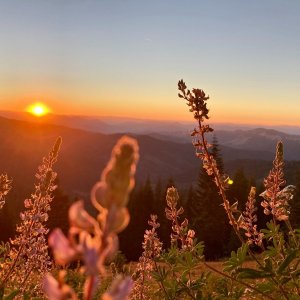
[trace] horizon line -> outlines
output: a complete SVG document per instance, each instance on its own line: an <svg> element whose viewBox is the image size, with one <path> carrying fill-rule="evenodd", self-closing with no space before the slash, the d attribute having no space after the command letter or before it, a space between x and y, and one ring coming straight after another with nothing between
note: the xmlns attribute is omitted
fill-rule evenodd
<svg viewBox="0 0 300 300"><path fill-rule="evenodd" d="M45 119L49 116L75 117L87 118L96 119L115 119L137 121L159 122L168 123L184 123L188 124L190 123L194 123L194 120L178 119L164 119L138 118L130 116L110 115L100 115L78 114L63 114L51 112L46 115L42 117L39 117L40 120ZM207 122L216 125L228 125L237 126L235 125L242 126L257 126L259 127L264 126L273 127L271 126L280 127L293 127L300 128L300 124L275 123L265 122L256 123L252 122L225 121L212 121L210 118L211 122ZM26 115L32 117L32 119L37 119L28 112L24 111L8 110L0 110L0 113L6 113L13 114Z"/></svg>

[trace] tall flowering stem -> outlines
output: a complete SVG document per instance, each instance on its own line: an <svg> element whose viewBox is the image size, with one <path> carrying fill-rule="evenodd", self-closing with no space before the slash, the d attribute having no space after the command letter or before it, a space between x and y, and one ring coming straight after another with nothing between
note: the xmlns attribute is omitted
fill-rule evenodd
<svg viewBox="0 0 300 300"><path fill-rule="evenodd" d="M166 218L172 221L172 229L173 233L171 233L171 243L174 244L180 242L181 249L186 250L191 250L194 244L194 240L195 232L188 229L188 220L185 218L183 222L179 221L180 217L184 212L183 208L181 207L177 210L178 199L179 201L179 196L176 188L170 187L167 191L166 199L167 203L167 207L165 210Z"/></svg>
<svg viewBox="0 0 300 300"><path fill-rule="evenodd" d="M91 200L98 213L96 218L91 217L83 207L83 201L79 201L73 204L69 210L69 216L70 228L68 237L65 237L60 229L55 229L51 234L48 242L53 251L54 257L57 264L64 265L79 259L84 262L84 271L87 277L84 287L84 299L91 299L99 282L99 274L105 275L105 270L104 265L106 260L110 259L116 252L118 247L118 239L117 234L123 230L128 224L130 216L126 207L128 200L129 194L134 186L134 177L138 156L138 146L136 140L125 136L121 138L113 149L111 158L108 164L102 173L100 181L96 183L91 192ZM53 277L49 280L49 274L44 283L44 289L49 298L54 300L49 292L59 286ZM129 281L125 281L124 285L123 296L131 286ZM105 295L115 295L116 289L112 288L113 293ZM60 295L63 298L64 292L61 288Z"/></svg>
<svg viewBox="0 0 300 300"><path fill-rule="evenodd" d="M12 180L10 180L6 174L1 174L0 177L0 208L1 210L5 203L5 196L7 195L11 188L11 184Z"/></svg>
<svg viewBox="0 0 300 300"><path fill-rule="evenodd" d="M298 245L298 240L292 227L289 219L290 211L290 206L289 202L293 197L296 190L295 186L291 185L281 188L287 183L284 179L284 174L283 169L284 165L283 152L283 144L281 141L277 143L276 150L276 154L275 158L273 162L273 167L270 172L268 176L264 180L264 185L266 190L259 195L265 199L260 203L264 209L264 213L267 215L272 215L274 224L278 221L284 221L288 227L289 231L293 238L295 245L299 246Z"/></svg>
<svg viewBox="0 0 300 300"><path fill-rule="evenodd" d="M211 132L214 130L208 125L204 124L205 119L209 119L208 114L207 104L206 102L209 98L202 89L198 89L188 90L182 79L178 83L179 97L187 101L187 104L190 108L190 112L193 113L198 125L191 134L195 138L193 143L196 150L196 156L200 158L203 163L203 167L209 175L213 175L215 183L223 200L223 205L229 220L229 222L232 226L236 234L241 242L244 243L244 240L240 233L241 218L238 222L233 215L237 212L237 203L230 205L225 192L227 187L229 178L221 175L218 169L217 164L213 156L209 151L210 145L206 139L206 134ZM276 166L269 180L268 189L270 189L270 195L276 196L279 189L271 186L275 184L277 186L283 184L280 170L282 166L283 157L282 152L282 143L277 150L278 154L278 157L276 161ZM288 298L281 284L277 282L273 275L271 277L272 281L277 284L285 299L289 299ZM261 268L263 268L263 266L248 247L248 252Z"/></svg>
<svg viewBox="0 0 300 300"><path fill-rule="evenodd" d="M231 206L229 202L225 193L227 186L228 177L222 176L217 166L216 161L212 155L209 150L211 146L206 139L206 134L212 132L213 130L208 124L204 124L206 119L209 119L208 113L209 111L207 107L207 101L209 98L202 89L192 89L192 91L188 90L185 83L181 79L178 83L178 88L179 92L178 96L186 101L189 107L189 111L193 113L194 118L197 122L198 126L192 131L191 135L194 139L193 143L196 150L196 156L201 159L203 163L203 167L206 171L208 175L213 175L215 183L223 200L223 205L229 219L230 224L232 225L235 232L241 241L243 240L239 231L239 226L233 214L236 210L236 206Z"/></svg>
<svg viewBox="0 0 300 300"><path fill-rule="evenodd" d="M288 197L282 197L281 189L285 184L283 169L284 165L283 156L283 145L281 141L277 143L276 151L276 155L273 163L273 167L270 172L268 176L264 180L265 192L260 195L265 199L261 203L264 209L264 214L268 215L272 214L274 223L277 221L287 221L289 217L289 208Z"/></svg>
<svg viewBox="0 0 300 300"><path fill-rule="evenodd" d="M54 146L47 157L44 157L42 164L38 167L38 171L36 175L36 179L35 190L29 199L25 199L24 204L26 210L20 214L21 222L16 228L17 236L10 242L12 246L9 255L10 260L5 265L2 278L1 287L4 287L8 282L13 285L18 284L18 288L24 291L28 286L33 272L42 276L51 268L51 261L48 255L48 248L46 238L48 230L45 224L48 219L48 213L50 209L50 204L53 199L53 192L56 188L54 182L57 175L53 170L53 166L57 160L59 150L61 143L61 138L58 138Z"/></svg>
<svg viewBox="0 0 300 300"><path fill-rule="evenodd" d="M132 276L134 280L134 288L131 295L131 299L142 300L146 300L151 299L149 287L145 285L152 278L151 273L155 268L155 259L160 256L162 249L162 243L159 239L157 233L157 228L161 227L157 220L157 215L151 215L148 224L151 226L151 230L146 230L144 236L144 240L142 244L143 252L141 256L137 265L136 270Z"/></svg>

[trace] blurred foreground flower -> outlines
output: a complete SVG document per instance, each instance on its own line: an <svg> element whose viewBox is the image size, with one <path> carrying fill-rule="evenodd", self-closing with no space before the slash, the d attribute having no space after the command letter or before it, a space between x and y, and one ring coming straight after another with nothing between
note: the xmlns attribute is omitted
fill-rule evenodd
<svg viewBox="0 0 300 300"><path fill-rule="evenodd" d="M113 282L109 290L102 296L102 300L125 300L129 299L129 296L133 286L133 280L129 277L124 278L124 280L121 276L117 276Z"/></svg>
<svg viewBox="0 0 300 300"><path fill-rule="evenodd" d="M79 259L84 262L84 270L87 277L84 288L84 299L91 299L99 282L99 274L105 275L105 270L104 265L106 260L111 259L118 249L118 239L117 234L121 231L128 225L130 217L126 206L129 198L129 194L134 186L134 177L138 156L138 146L136 140L124 135L117 143L112 152L111 158L108 164L102 173L101 179L93 188L91 194L91 200L98 213L95 219L85 211L83 206L83 202L79 201L73 204L69 210L69 214L70 228L68 238L64 236L61 230L57 229L52 232L49 238L49 244L52 249L56 263L61 265L65 265L75 260ZM107 299L127 299L118 295L114 291L105 295L112 297ZM129 289L130 286L125 279L124 285ZM49 290L45 290L46 294L49 295ZM111 290L115 291L116 287Z"/></svg>

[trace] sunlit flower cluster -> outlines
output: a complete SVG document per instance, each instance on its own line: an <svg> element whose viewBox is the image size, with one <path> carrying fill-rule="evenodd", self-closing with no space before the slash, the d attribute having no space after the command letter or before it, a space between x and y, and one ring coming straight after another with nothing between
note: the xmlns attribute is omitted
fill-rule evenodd
<svg viewBox="0 0 300 300"><path fill-rule="evenodd" d="M46 237L48 230L45 223L48 219L48 213L50 209L50 203L53 199L53 192L56 188L54 182L57 175L53 170L53 165L56 162L61 143L60 137L47 157L43 158L43 163L39 167L36 176L37 181L35 185L35 190L31 197L24 201L25 210L20 214L21 222L16 229L17 234L15 238L10 241L12 246L9 255L9 259L3 271L2 278L2 286L7 283L12 286L17 288L22 291L26 291L30 287L31 288L30 293L34 292L41 293L41 285L31 287L31 280L35 280L38 273L40 283L44 274L50 270L51 262L48 252L48 247Z"/></svg>
<svg viewBox="0 0 300 300"><path fill-rule="evenodd" d="M157 229L160 225L157 221L157 215L151 215L148 224L152 227L150 230L146 230L144 236L144 240L142 244L143 251L142 255L139 259L136 269L133 275L134 283L134 288L131 295L131 299L151 299L149 292L149 287L145 283L152 278L151 273L155 266L155 259L160 256L162 249L162 243L159 239L157 233Z"/></svg>
<svg viewBox="0 0 300 300"><path fill-rule="evenodd" d="M180 217L184 212L183 206L177 209L177 205L179 200L179 196L176 188L172 187L168 188L166 198L167 203L167 207L165 211L167 219L172 220L172 229L173 233L171 235L171 241L174 245L180 242L180 247L184 250L191 250L194 244L194 238L195 234L194 230L188 229L188 220L185 218L183 222L179 221Z"/></svg>
<svg viewBox="0 0 300 300"><path fill-rule="evenodd" d="M281 190L281 189L285 184L283 169L284 165L283 156L283 146L282 142L278 142L276 149L276 156L273 162L273 167L270 172L268 176L264 179L264 185L266 190L261 195L264 199L261 204L264 209L264 213L267 215L273 215L274 220L283 221L288 221L290 212L289 200L292 199L295 188L294 186L288 186Z"/></svg>
<svg viewBox="0 0 300 300"><path fill-rule="evenodd" d="M246 204L246 208L244 212L242 214L240 219L239 220L239 227L245 230L245 235L249 244L254 244L260 246L262 245L263 233L259 233L257 230L257 216L256 214L257 208L255 204L256 200L255 199L256 192L256 188L252 186Z"/></svg>

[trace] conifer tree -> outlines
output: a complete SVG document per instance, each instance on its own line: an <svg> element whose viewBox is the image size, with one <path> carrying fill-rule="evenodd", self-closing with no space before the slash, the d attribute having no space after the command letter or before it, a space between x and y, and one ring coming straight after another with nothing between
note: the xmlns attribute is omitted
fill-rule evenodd
<svg viewBox="0 0 300 300"><path fill-rule="evenodd" d="M190 223L195 231L196 235L198 241L204 241L205 245L205 257L209 259L214 259L223 255L223 250L225 245L227 224L226 217L222 205L222 200L219 194L216 186L213 180L213 176L208 175L206 171L201 166L195 196L188 199L187 207L189 207ZM224 173L224 167L216 136L213 136L213 146L211 152L217 163L221 174Z"/></svg>
<svg viewBox="0 0 300 300"><path fill-rule="evenodd" d="M160 178L159 178L156 184L154 191L154 197L153 214L154 214L160 217L163 216L164 210L164 206L163 209L161 208L163 204L162 201L164 196L162 182ZM162 212L159 211L162 210ZM162 220L158 221L161 222L161 221Z"/></svg>
<svg viewBox="0 0 300 300"><path fill-rule="evenodd" d="M68 195L66 195L60 187L59 181L56 177L55 184L58 188L53 192L53 199L51 205L51 209L48 214L49 214L49 218L47 222L47 227L48 227L50 231L57 227L61 228L64 233L67 234L69 226L68 221L68 212L72 202Z"/></svg>
<svg viewBox="0 0 300 300"><path fill-rule="evenodd" d="M167 249L170 245L170 240L171 228L170 223L166 218L165 216L166 200L167 189L174 186L175 184L174 180L171 176L163 186L161 179L158 179L154 191L154 196L152 210L152 214L154 214L158 216L158 220L161 226L157 229L159 237L163 244L164 249Z"/></svg>
<svg viewBox="0 0 300 300"><path fill-rule="evenodd" d="M237 169L233 177L233 183L229 188L227 192L228 195L230 199L234 202L238 201L239 206L238 207L240 211L243 211L245 207L245 203L247 202L248 196L250 189L250 182L246 177L243 168L238 168L240 169Z"/></svg>
<svg viewBox="0 0 300 300"><path fill-rule="evenodd" d="M145 183L133 191L131 194L128 206L129 212L131 217L130 222L126 230L119 235L120 245L120 249L126 256L128 260L137 260L140 256L142 252L142 248L141 246L144 236L144 231L147 226L149 217L152 213L153 209L154 198L154 194L150 178L148 178Z"/></svg>
<svg viewBox="0 0 300 300"><path fill-rule="evenodd" d="M245 174L243 168L238 168L235 173L233 177L233 183L229 188L227 192L229 198L232 202L231 204L236 203L234 202L238 201L238 210L242 212L243 211L245 210L245 206L247 201L249 192L250 192L251 186L255 186L255 184L253 180L252 181L248 180L248 179ZM231 228L230 227L229 239L227 245L227 254L231 254L231 251L235 250L239 247L240 243L240 242L233 229ZM261 212L263 213L262 209Z"/></svg>
<svg viewBox="0 0 300 300"><path fill-rule="evenodd" d="M186 217L189 221L190 222L194 219L195 215L194 217L193 206L191 204L195 203L195 196L196 198L195 190L193 186L194 185L191 185L188 190L187 194L187 198L185 203L184 205L184 209L186 213Z"/></svg>

